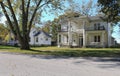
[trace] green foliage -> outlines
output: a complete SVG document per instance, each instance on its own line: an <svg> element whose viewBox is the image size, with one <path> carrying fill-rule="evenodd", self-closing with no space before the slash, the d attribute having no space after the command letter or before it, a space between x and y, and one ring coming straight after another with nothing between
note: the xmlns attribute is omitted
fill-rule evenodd
<svg viewBox="0 0 120 76"><path fill-rule="evenodd" d="M59 31L61 28L60 29L61 24L60 26L59 21L60 18L58 18L54 19L51 23L50 21L46 22L46 23L43 27L42 29L44 29L42 30L52 35L52 39L53 41L57 41L57 35Z"/></svg>
<svg viewBox="0 0 120 76"><path fill-rule="evenodd" d="M120 21L120 1L118 0L98 0L99 5L101 8L101 12L102 12L106 15L108 23L109 22L115 22L115 23L119 21Z"/></svg>
<svg viewBox="0 0 120 76"><path fill-rule="evenodd" d="M9 29L2 24L0 24L0 37L3 41L4 40L9 31L7 30Z"/></svg>

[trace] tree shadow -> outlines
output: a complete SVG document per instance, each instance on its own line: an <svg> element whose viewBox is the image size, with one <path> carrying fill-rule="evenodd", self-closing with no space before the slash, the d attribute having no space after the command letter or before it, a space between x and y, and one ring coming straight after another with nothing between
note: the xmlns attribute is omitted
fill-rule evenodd
<svg viewBox="0 0 120 76"><path fill-rule="evenodd" d="M103 69L110 69L111 68L113 69L113 68L117 68L120 69L120 57L82 57L82 59L85 59L85 60L83 60L85 64L85 63L90 61L91 62L91 61L94 62L93 65L95 64L96 65L96 67L98 67ZM82 63L79 61L74 62L74 64L79 64ZM87 60L87 61L86 60ZM85 61L86 61L86 62Z"/></svg>
<svg viewBox="0 0 120 76"><path fill-rule="evenodd" d="M74 58L79 57L120 57L120 51L116 51L112 50L114 51L109 51L107 50L108 51L104 50L97 50L99 51L95 50L97 51L93 50L84 50L86 51L82 50L66 50L62 51L64 50L60 51L62 50L56 51L46 51L48 50L44 51L40 50L30 49L30 51L36 52L38 54L42 54L55 56L56 58L56 56L59 57L76 57ZM103 58L102 61L104 61Z"/></svg>
<svg viewBox="0 0 120 76"><path fill-rule="evenodd" d="M92 50L88 50L82 51L76 50L72 51L74 50L70 51L72 50L67 51L69 50L61 51L45 51L35 50L31 50L33 51L45 53L50 54L46 56L41 56L37 55L31 56L34 57L44 59L57 59L55 60L60 59L68 59L72 58L74 59L78 59L78 60L73 62L73 64L78 65L76 64L80 65L78 64L83 64L88 62L89 64L89 61L95 62L96 63L96 67L104 69L116 68L120 69L120 52L115 50L110 51L106 50L97 50L99 51ZM81 60L82 59L84 60Z"/></svg>

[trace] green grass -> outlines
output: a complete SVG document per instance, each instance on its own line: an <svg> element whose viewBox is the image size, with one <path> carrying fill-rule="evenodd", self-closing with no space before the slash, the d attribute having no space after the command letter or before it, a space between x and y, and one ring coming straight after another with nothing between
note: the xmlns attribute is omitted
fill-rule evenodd
<svg viewBox="0 0 120 76"><path fill-rule="evenodd" d="M5 46L0 46L0 51L5 52L19 53L24 54L33 54L48 55L61 56L76 57L120 57L120 48L65 48L51 47L32 47L31 50L21 50L17 47Z"/></svg>

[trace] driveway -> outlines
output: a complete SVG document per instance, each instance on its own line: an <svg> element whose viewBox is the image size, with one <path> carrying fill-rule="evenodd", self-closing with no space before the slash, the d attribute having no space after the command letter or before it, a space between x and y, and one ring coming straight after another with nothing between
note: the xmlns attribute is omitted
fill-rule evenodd
<svg viewBox="0 0 120 76"><path fill-rule="evenodd" d="M26 55L14 54L2 52L0 52L0 76L120 76L120 58L108 58L90 57L79 57L75 58L69 57L55 57L51 56L33 55Z"/></svg>

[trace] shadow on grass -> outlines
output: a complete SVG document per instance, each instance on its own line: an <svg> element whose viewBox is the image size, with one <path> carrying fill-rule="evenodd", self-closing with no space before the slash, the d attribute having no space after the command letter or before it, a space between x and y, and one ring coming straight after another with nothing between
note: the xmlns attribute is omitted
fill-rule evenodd
<svg viewBox="0 0 120 76"><path fill-rule="evenodd" d="M120 57L120 50L113 50L115 49L111 50L102 50L98 49L86 50L76 50L70 49L66 50L68 49L62 50L64 49L60 50L59 48L57 52L57 50L51 51L50 52L48 48L48 52L47 50L45 51L39 50L31 49L27 51L25 50L24 49L22 52L24 53L24 51L26 52L25 53L26 55L27 53L30 54L45 55L50 55L58 57L64 57L62 56L71 57ZM10 49L10 51L15 49L16 52L17 52L16 48L18 48L18 47L4 46L0 46L0 49L5 49L9 51Z"/></svg>
<svg viewBox="0 0 120 76"><path fill-rule="evenodd" d="M118 51L114 50L109 50L111 51L107 50L82 50L84 51L80 50L66 50L62 51L64 50L60 51L44 51L31 49L30 51L36 52L36 53L40 54L51 55L56 56L60 56L73 57L120 57L120 51L116 50Z"/></svg>

